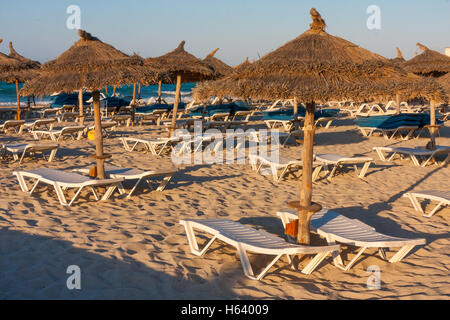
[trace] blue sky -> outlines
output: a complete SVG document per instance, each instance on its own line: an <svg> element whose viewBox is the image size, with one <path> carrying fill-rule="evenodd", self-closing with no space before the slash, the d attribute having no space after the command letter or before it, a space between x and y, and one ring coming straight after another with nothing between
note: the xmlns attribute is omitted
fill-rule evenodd
<svg viewBox="0 0 450 320"><path fill-rule="evenodd" d="M0 0L0 37L5 40L0 46L0 52L8 52L7 42L12 40L18 52L30 58L44 62L55 58L78 39L76 31L67 29L66 21L69 16L66 12L68 5L78 5L81 9L81 27L104 41L129 54L134 51L144 57L158 56L174 49L181 40L186 40L186 50L201 58L217 47L221 48L216 56L231 65L237 65L248 57L253 60L277 48L307 30L311 21L308 10L314 6L326 21L328 32L346 39L389 58L396 56L395 46L399 46L406 58L411 58L417 49L416 42L420 42L435 50L443 53L445 47L450 47L450 0L369 0L314 0L207 0L94 0L36 0L20 1ZM370 30L365 26L369 15L365 12L369 5L378 5L381 10L381 30Z"/></svg>

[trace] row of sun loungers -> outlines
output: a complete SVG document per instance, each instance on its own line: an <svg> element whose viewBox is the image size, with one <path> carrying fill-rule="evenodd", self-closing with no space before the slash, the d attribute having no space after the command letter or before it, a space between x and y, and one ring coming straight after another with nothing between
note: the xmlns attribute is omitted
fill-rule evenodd
<svg viewBox="0 0 450 320"><path fill-rule="evenodd" d="M373 161L373 158L369 157L347 157L336 154L318 154L314 156L312 181L315 182L318 178L322 169L327 172L327 179L331 180L334 176L339 168L349 165L353 166L359 179L364 179L370 165ZM303 161L280 156L274 159L266 155L259 155L249 154L249 160L252 168L258 172L265 167L270 168L271 173L275 181L278 182L288 174L292 174L296 177L295 173L300 171L303 166ZM358 175L357 165L364 165Z"/></svg>
<svg viewBox="0 0 450 320"><path fill-rule="evenodd" d="M450 147L442 146L438 146L433 150L429 150L425 148L416 148L394 147L374 147L373 150L379 155L380 160L384 161L389 162L393 160L395 156L405 157L409 157L412 161L415 166L419 166L424 167L431 162L438 163L435 158L436 156L441 155L447 155L447 156L441 165L444 165L449 162L450 158Z"/></svg>
<svg viewBox="0 0 450 320"><path fill-rule="evenodd" d="M270 269L281 257L286 256L292 268L296 270L291 255L311 255L315 256L303 268L301 272L305 274L310 274L320 265L328 255L332 256L334 265L342 270L347 271L354 265L362 254L368 249L377 249L382 259L387 260L386 249L400 248L388 261L392 263L399 262L416 246L426 244L425 239L408 239L391 236L378 232L372 227L358 220L345 217L334 211L323 209L312 217L311 228L327 241L328 246L304 246L290 243L279 237L264 231L255 229L234 221L223 219L206 219L202 220L188 219L179 220L184 227L191 252L198 256L203 256L216 239L236 248L244 273L249 278L253 280L261 280ZM260 273L256 275L250 263L247 252L274 256L274 258ZM356 255L345 265L339 251L343 245L360 248ZM299 218L295 210L283 210L276 213L280 218L284 228L290 222ZM201 250L196 239L195 230L208 234L212 237Z"/></svg>
<svg viewBox="0 0 450 320"><path fill-rule="evenodd" d="M137 188L144 183L151 188L149 178L162 177L163 179L156 190L163 191L173 176L178 170L174 167L156 171L145 171L133 168L122 168L108 164L105 167L105 173L108 179L99 180L79 173L89 174L89 168L77 169L72 172L44 168L32 170L20 170L12 172L17 178L22 191L33 195L39 185L44 184L52 186L54 189L61 205L66 206L71 206L78 198L84 189L89 189L93 194L96 200L108 200L117 188L120 194L126 194L123 182L137 180L127 196L128 199L133 195ZM76 189L75 195L68 201L64 192L68 189ZM95 188L99 187L107 187L106 193L100 198ZM32 181L31 189L28 184L27 179Z"/></svg>

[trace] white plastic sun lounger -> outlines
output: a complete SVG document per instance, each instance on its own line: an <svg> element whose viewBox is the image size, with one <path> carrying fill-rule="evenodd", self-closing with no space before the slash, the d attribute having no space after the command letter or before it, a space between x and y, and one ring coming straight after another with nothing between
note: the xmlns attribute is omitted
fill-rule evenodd
<svg viewBox="0 0 450 320"><path fill-rule="evenodd" d="M101 200L108 200L120 183L125 180L122 178L97 180L76 173L44 168L26 171L14 171L13 173L17 178L20 186L23 192L28 192L31 196L39 184L47 184L53 186L57 195L59 202L64 206L71 206L74 201L80 196L81 191L85 188L89 188L98 202L99 197L94 187L109 186ZM68 203L62 190L73 188L77 189L72 199ZM26 177L35 181L30 191L26 182Z"/></svg>
<svg viewBox="0 0 450 320"><path fill-rule="evenodd" d="M110 132L115 131L118 124L118 123L114 121L102 121L101 124L101 126L104 136L109 136ZM87 131L95 130L95 125L91 125L91 126L85 128L85 133L89 132Z"/></svg>
<svg viewBox="0 0 450 320"><path fill-rule="evenodd" d="M450 191L429 190L425 190L427 191L422 191L405 193L403 196L409 198L412 203L415 210L421 213L426 217L430 217L434 215L438 210L444 206L450 205ZM432 201L438 201L438 203L430 213L426 214L419 203L418 198L426 199Z"/></svg>
<svg viewBox="0 0 450 320"><path fill-rule="evenodd" d="M109 164L105 164L105 173L108 177L113 178L120 178L125 180L123 181L132 180L137 180L133 187L127 196L128 199L133 195L137 187L143 182L147 184L147 186L151 188L149 178L156 177L164 177L160 184L155 191L163 191L172 178L174 174L178 172L178 169L174 167L166 170L146 171L134 168L125 168L119 167ZM84 168L82 169L76 169L73 171L82 173L87 174L89 173L89 168ZM121 194L125 194L125 190L121 182L118 185L118 189Z"/></svg>
<svg viewBox="0 0 450 320"><path fill-rule="evenodd" d="M150 151L153 154L158 156L162 154L166 149L173 149L174 144L181 142L183 138L181 137L176 136L169 138L159 138L147 139L131 137L122 137L120 138L125 149L130 152L135 150L139 144L144 145L146 151Z"/></svg>
<svg viewBox="0 0 450 320"><path fill-rule="evenodd" d="M44 152L51 151L47 162L51 162L54 158L56 154L59 144L55 143L45 144L31 144L23 143L21 144L11 144L3 145L2 156L3 159L7 152L11 152L15 161L19 160L20 165L23 161L24 157L28 154L43 153L44 159L46 158ZM19 157L20 154L20 159Z"/></svg>
<svg viewBox="0 0 450 320"><path fill-rule="evenodd" d="M33 122L29 123L25 123L22 127L20 132L18 133L22 133L25 130L32 132L42 127L49 129L47 130L51 130L53 129L53 125L57 122L57 118L47 118L45 119L38 119Z"/></svg>
<svg viewBox="0 0 450 320"><path fill-rule="evenodd" d="M338 168L342 167L346 165L353 165L355 171L360 179L364 179L365 176L370 165L373 161L373 158L369 157L347 157L337 154L315 154L315 160L322 163L324 167L326 167L329 173L327 179L331 180L335 174ZM358 173L357 164L363 164L363 168L361 170L359 174ZM329 169L329 166L332 166L331 172Z"/></svg>
<svg viewBox="0 0 450 320"><path fill-rule="evenodd" d="M415 131L419 129L419 127L417 126L403 126L393 129L385 129L370 127L358 127L363 135L363 136L368 137L373 136L371 135L375 132L381 132L385 139L387 140L391 140L398 136L399 137L403 140L408 140L412 138L414 134ZM406 130L406 135L401 132L405 132Z"/></svg>
<svg viewBox="0 0 450 320"><path fill-rule="evenodd" d="M216 219L198 220L187 219L179 221L185 228L190 248L192 253L198 256L202 256L216 239L220 240L236 248L241 262L244 273L247 277L253 280L258 280L262 279L272 266L285 254L291 266L295 270L290 256L295 255L316 254L301 272L304 274L309 274L325 259L328 254L339 251L339 245L323 246L318 247L297 245L288 243L283 239L267 232L249 227L237 222L225 219ZM259 254L272 255L276 257L262 271L259 275L255 275L247 254L247 252ZM213 235L212 239L200 251L195 235L194 228Z"/></svg>
<svg viewBox="0 0 450 320"><path fill-rule="evenodd" d="M85 130L85 126L69 126L61 129L45 130L36 130L32 132L34 138L38 140L42 139L45 136L49 136L51 140L57 142L65 138L63 137L68 136L75 140L74 135L74 134L78 134L76 140L81 140L82 137Z"/></svg>
<svg viewBox="0 0 450 320"><path fill-rule="evenodd" d="M77 112L64 112L59 116L57 117L58 121L59 122L70 121L74 120L75 122L79 117L79 113Z"/></svg>
<svg viewBox="0 0 450 320"><path fill-rule="evenodd" d="M380 160L389 162L393 160L396 155L405 156L409 156L414 164L414 165L424 167L432 160L436 162L435 156L441 154L447 154L446 158L441 165L445 165L449 161L450 155L450 147L444 146L436 146L436 150L429 150L425 148L416 148L394 147L374 147L373 149L379 156ZM421 159L424 159L421 164Z"/></svg>
<svg viewBox="0 0 450 320"><path fill-rule="evenodd" d="M0 127L0 131L6 133L10 130L14 131L16 133L21 133L21 127L25 124L25 120L8 120L1 124Z"/></svg>
<svg viewBox="0 0 450 320"><path fill-rule="evenodd" d="M312 216L311 227L331 245L337 242L351 246L355 246L361 248L352 260L345 266L339 253L333 255L335 266L345 271L349 270L366 249L371 248L377 248L382 259L386 260L386 248L401 248L389 260L390 263L399 262L417 245L425 245L426 239L408 239L389 236L378 232L373 228L356 219L351 219L341 215L334 211L324 209ZM298 213L294 210L288 209L276 213L281 219L284 226L293 220L298 219Z"/></svg>
<svg viewBox="0 0 450 320"><path fill-rule="evenodd" d="M278 182L289 173L293 174L295 176L295 171L299 171L299 168L303 168L303 162L300 160L293 159L286 157L279 156L278 159L273 159L267 155L261 155L249 154L249 160L253 170L255 170L259 173L264 166L270 168L274 181ZM319 163L315 162L313 165L314 169L312 177L312 181L315 182L323 166ZM278 172L281 170L281 173Z"/></svg>

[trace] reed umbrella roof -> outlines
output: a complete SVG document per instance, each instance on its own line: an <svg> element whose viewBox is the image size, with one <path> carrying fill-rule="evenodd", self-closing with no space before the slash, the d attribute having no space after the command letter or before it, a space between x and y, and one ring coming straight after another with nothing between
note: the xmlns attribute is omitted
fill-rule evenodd
<svg viewBox="0 0 450 320"><path fill-rule="evenodd" d="M26 83L20 92L23 94L35 94L40 95L49 94L55 91L63 90L69 92L85 88L92 90L98 90L109 85L116 85L134 83L147 79L156 82L161 73L144 65L144 60L136 54L130 56L118 50L112 46L101 41L97 38L82 30L77 30L81 39L74 43L70 48L55 59L42 65L40 73L38 77Z"/></svg>
<svg viewBox="0 0 450 320"><path fill-rule="evenodd" d="M180 75L183 82L196 82L216 78L217 76L213 69L205 62L197 58L193 55L184 50L185 41L183 40L176 49L160 57L146 59L146 63L159 69L165 71L169 74L170 80L172 83L176 82L177 75Z"/></svg>
<svg viewBox="0 0 450 320"><path fill-rule="evenodd" d="M222 96L229 95L242 98L289 99L296 97L299 101L308 102L325 102L331 100L357 100L361 101L369 99L394 98L398 92L405 99L419 96L439 100L443 90L435 83L431 81L425 81L417 76L408 74L385 58L360 47L344 39L328 34L325 30L326 25L324 21L316 10L312 8L311 13L313 21L309 29L298 37L253 63L241 68L238 73L213 82L208 82L197 85L193 92L194 99L203 100L213 96Z"/></svg>
<svg viewBox="0 0 450 320"><path fill-rule="evenodd" d="M450 72L450 57L433 50L419 43L417 43L418 48L423 51L422 53L409 60L404 64L404 68L406 71L425 76L431 76L438 77Z"/></svg>
<svg viewBox="0 0 450 320"><path fill-rule="evenodd" d="M447 98L447 102L450 102L450 72L445 75L438 78L437 79L437 80L444 89L446 93Z"/></svg>
<svg viewBox="0 0 450 320"><path fill-rule="evenodd" d="M6 55L0 52L0 81L14 82L16 81L20 82L24 82L30 79L37 74L34 72L40 67L40 63L26 58L18 54L14 49L11 42L9 43L10 50L10 54ZM0 43L2 43L3 39L0 39Z"/></svg>
<svg viewBox="0 0 450 320"><path fill-rule="evenodd" d="M206 63L214 70L218 77L222 77L234 72L233 68L214 56L215 54L219 49L220 48L217 48L209 54L208 55L203 61Z"/></svg>

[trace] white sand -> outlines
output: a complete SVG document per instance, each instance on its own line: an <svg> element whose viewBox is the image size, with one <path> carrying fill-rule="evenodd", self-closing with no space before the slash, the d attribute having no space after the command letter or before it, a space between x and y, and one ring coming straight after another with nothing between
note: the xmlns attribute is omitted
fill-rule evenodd
<svg viewBox="0 0 450 320"><path fill-rule="evenodd" d="M269 177L252 172L250 165L200 165L183 167L164 192L138 192L130 201L116 193L110 201L98 203L84 196L71 208L60 206L52 189L46 188L39 196L29 196L21 191L12 171L19 168L49 167L68 170L93 163L86 155L95 151L89 140L62 143L58 159L49 165L44 161L27 161L21 166L3 159L0 171L0 299L56 299L60 298L139 299L361 299L375 298L396 299L442 299L450 296L449 268L450 260L449 231L450 209L446 208L431 218L426 218L415 212L408 199L402 197L403 192L425 189L450 190L450 168L431 166L424 168L414 167L410 161L380 162L371 147L392 144L381 137L363 138L349 120L342 120L338 127L327 130L320 129L316 136L315 153L333 152L351 156L359 152L374 157L377 161L369 170L366 181L360 180L351 172L335 177L330 183L324 179L313 185L313 200L352 218L357 218L386 234L409 238L426 238L427 244L414 249L402 262L391 264L380 259L378 255L364 255L350 271L344 272L333 266L330 258L309 276L291 270L285 260L278 262L262 281L253 281L246 278L233 248L217 242L203 258L190 253L183 227L177 223L182 218L228 218L281 235L283 226L276 217L277 210L287 207L287 202L298 199L300 181L290 178L277 184ZM161 160L148 154L125 152L118 138L105 140L105 152L113 154L112 163L147 169L160 165ZM68 265L78 265L81 269L81 290L70 291L66 287ZM366 270L369 265L377 265L381 270L381 290L370 290L365 286L369 275ZM282 150L283 156L300 157L301 147L291 146ZM444 128L437 144L450 145L450 128ZM155 135L153 126L121 128L122 132L137 130ZM396 143L403 146L426 145L427 138ZM18 137L0 136L1 143L19 141ZM267 258L255 257L255 266L263 266ZM345 248L351 258L356 251ZM313 243L323 243L316 237Z"/></svg>

